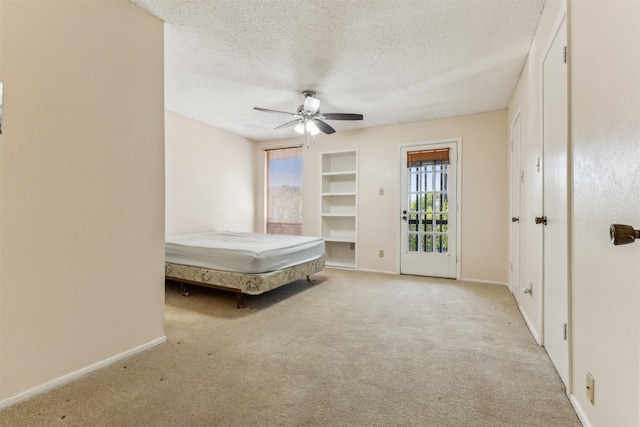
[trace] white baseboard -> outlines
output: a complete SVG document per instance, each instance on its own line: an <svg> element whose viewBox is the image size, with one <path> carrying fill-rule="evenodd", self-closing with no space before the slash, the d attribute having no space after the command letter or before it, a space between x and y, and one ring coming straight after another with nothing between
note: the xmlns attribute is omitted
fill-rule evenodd
<svg viewBox="0 0 640 427"><path fill-rule="evenodd" d="M363 272L376 273L392 275L399 275L399 273L398 272L390 271L379 270L371 269L359 269L357 270Z"/></svg>
<svg viewBox="0 0 640 427"><path fill-rule="evenodd" d="M539 336L529 319L524 311L521 308L518 304L518 308L527 326L535 340L538 345L541 345L541 341Z"/></svg>
<svg viewBox="0 0 640 427"><path fill-rule="evenodd" d="M84 376L92 372L144 351L163 343L167 341L166 335L152 341L119 354L111 357L99 362L81 369L62 376L38 386L20 393L4 400L0 401L0 409L2 409L34 396L45 392Z"/></svg>
<svg viewBox="0 0 640 427"><path fill-rule="evenodd" d="M472 282L477 283L487 284L496 285L508 286L509 285L505 282L501 282L485 280L477 279L465 278L461 278L460 281Z"/></svg>
<svg viewBox="0 0 640 427"><path fill-rule="evenodd" d="M504 286L508 287L508 283L504 282L501 282L485 280L465 278L462 278L457 280L476 283L495 285ZM390 271L370 269L358 268L357 271L373 273L376 273L392 275L400 275L401 273L397 271ZM428 276L423 276L426 277ZM454 280L456 279L451 279Z"/></svg>
<svg viewBox="0 0 640 427"><path fill-rule="evenodd" d="M502 282L485 280L477 279L466 278L456 279L462 281L477 283L494 285L505 286L509 287L507 282ZM392 271L369 269L361 268L357 268L356 271L385 274L392 275L401 275L401 273L397 271ZM337 268L335 267L327 266L326 268ZM423 277L428 277L427 275ZM451 280L456 280L455 278Z"/></svg>
<svg viewBox="0 0 640 427"><path fill-rule="evenodd" d="M570 397L570 401L580 421L584 427L592 427L592 426L580 404L573 394Z"/></svg>

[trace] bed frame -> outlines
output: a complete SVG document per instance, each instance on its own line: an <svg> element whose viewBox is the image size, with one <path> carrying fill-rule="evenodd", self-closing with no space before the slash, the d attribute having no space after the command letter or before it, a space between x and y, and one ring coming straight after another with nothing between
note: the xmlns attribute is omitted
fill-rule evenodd
<svg viewBox="0 0 640 427"><path fill-rule="evenodd" d="M283 269L265 273L255 274L230 272L170 263L165 263L165 278L182 284L183 295L189 295L187 284L191 284L234 292L236 294L237 308L245 307L243 300L244 295L258 295L305 277L310 281L309 276L324 269L326 256L322 256L314 260Z"/></svg>

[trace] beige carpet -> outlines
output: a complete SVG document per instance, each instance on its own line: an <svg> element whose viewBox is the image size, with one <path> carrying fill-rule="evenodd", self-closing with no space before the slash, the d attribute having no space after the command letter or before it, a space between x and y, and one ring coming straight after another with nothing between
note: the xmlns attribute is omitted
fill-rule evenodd
<svg viewBox="0 0 640 427"><path fill-rule="evenodd" d="M0 426L424 426L580 426L578 420L567 399L560 380L543 349L536 345L506 287L442 280L327 269L314 276L315 282L299 281L258 297L246 297L247 309L236 310L234 294L194 287L189 297L182 297L178 284L170 283L166 289L166 325L167 343L0 412Z"/></svg>

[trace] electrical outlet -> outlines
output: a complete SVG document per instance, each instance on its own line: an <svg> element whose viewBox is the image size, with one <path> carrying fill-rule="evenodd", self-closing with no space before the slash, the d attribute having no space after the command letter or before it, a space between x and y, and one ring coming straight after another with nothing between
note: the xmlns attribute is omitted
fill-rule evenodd
<svg viewBox="0 0 640 427"><path fill-rule="evenodd" d="M379 250L379 257L382 257L380 258L384 257L384 250Z"/></svg>
<svg viewBox="0 0 640 427"><path fill-rule="evenodd" d="M593 405L594 403L594 379L592 375L588 372L587 371L586 378L586 390L587 396L589 400Z"/></svg>

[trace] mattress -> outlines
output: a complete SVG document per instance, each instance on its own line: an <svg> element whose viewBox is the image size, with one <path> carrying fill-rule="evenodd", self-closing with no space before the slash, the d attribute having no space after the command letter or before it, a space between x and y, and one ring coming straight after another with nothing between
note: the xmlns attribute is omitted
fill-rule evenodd
<svg viewBox="0 0 640 427"><path fill-rule="evenodd" d="M170 263L231 272L259 274L286 268L316 259L324 255L325 247L323 239L318 237L274 235L261 233L229 232L209 232L203 233L176 235L170 235L166 237L166 251L165 262Z"/></svg>

